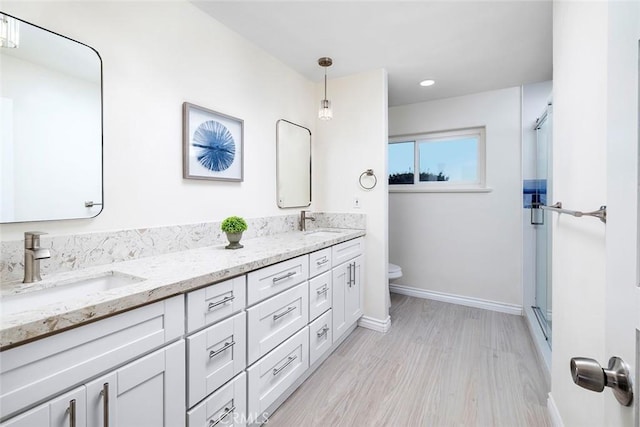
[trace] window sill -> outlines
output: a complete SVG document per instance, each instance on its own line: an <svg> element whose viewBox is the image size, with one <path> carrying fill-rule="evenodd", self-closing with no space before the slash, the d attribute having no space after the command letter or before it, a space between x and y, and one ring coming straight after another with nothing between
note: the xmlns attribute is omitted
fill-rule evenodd
<svg viewBox="0 0 640 427"><path fill-rule="evenodd" d="M462 187L464 186L456 187L436 187L430 188L423 186L410 185L404 186L393 186L389 185L389 193L489 193L493 191L493 189L489 187L480 187L474 186Z"/></svg>

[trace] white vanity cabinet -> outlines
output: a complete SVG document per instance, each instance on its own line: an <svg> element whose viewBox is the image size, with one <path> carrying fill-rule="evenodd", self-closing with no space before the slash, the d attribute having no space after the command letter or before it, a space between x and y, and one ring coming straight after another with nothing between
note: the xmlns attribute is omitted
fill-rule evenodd
<svg viewBox="0 0 640 427"><path fill-rule="evenodd" d="M240 276L216 283L0 352L0 427L185 427L245 426L259 424L335 349L362 314L363 238L357 238L255 270Z"/></svg>
<svg viewBox="0 0 640 427"><path fill-rule="evenodd" d="M240 312L232 317L215 324L199 332L187 337L188 389L188 405L190 408L246 368L246 312Z"/></svg>
<svg viewBox="0 0 640 427"><path fill-rule="evenodd" d="M334 261L338 260L343 262L332 269L332 281L333 289L332 310L333 314L332 318L333 338L334 342L338 341L362 315L363 291L362 281L363 261L363 239L359 238L336 245L332 248Z"/></svg>
<svg viewBox="0 0 640 427"><path fill-rule="evenodd" d="M111 426L128 427L171 427L184 425L184 406L174 397L184 395L184 341L179 341L120 368L112 372L40 405L1 424L2 427L107 427Z"/></svg>
<svg viewBox="0 0 640 427"><path fill-rule="evenodd" d="M246 411L247 401L247 383L246 374L243 372L196 406L187 413L187 423L188 427L234 427L245 426L247 421Z"/></svg>
<svg viewBox="0 0 640 427"><path fill-rule="evenodd" d="M84 387L79 387L63 395L44 403L33 409L19 415L0 425L3 427L69 427L74 419L76 427L86 427L86 396Z"/></svg>
<svg viewBox="0 0 640 427"><path fill-rule="evenodd" d="M253 365L247 369L248 375L248 406L249 414L256 415L263 414L276 399L290 387L309 367L309 351L308 328L306 326Z"/></svg>
<svg viewBox="0 0 640 427"><path fill-rule="evenodd" d="M22 420L48 413L50 423L41 425L54 427L81 426L102 427L106 416L113 420L110 425L125 427L163 426L170 427L184 425L184 399L171 399L175 392L184 396L184 342L180 340L145 356L140 356L180 338L184 332L184 300L181 295L5 351L0 352L1 373L0 410L3 419L8 419L1 426L22 426ZM8 418L30 407L36 402L42 402L39 406L13 418ZM104 405L104 392L109 389L107 400L110 406ZM72 387L76 387L72 392L57 396ZM23 425L38 426L42 424L28 422ZM99 380L91 380L101 375ZM71 424L72 416L76 421Z"/></svg>
<svg viewBox="0 0 640 427"><path fill-rule="evenodd" d="M176 399L185 395L185 382L184 341L182 340L134 361L112 372L86 384L87 427L164 427L183 426L185 406L182 399Z"/></svg>
<svg viewBox="0 0 640 427"><path fill-rule="evenodd" d="M241 276L186 293L187 345L187 422L188 427L237 426L246 426L246 375L244 371L247 364L246 354L247 336L246 289L246 276Z"/></svg>

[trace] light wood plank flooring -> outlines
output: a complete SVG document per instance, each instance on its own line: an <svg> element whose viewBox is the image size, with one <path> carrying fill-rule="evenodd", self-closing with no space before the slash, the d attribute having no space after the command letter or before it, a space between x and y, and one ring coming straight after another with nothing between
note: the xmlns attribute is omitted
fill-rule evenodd
<svg viewBox="0 0 640 427"><path fill-rule="evenodd" d="M473 426L542 427L551 425L547 414L546 403L548 389L523 317L434 301L392 294L392 329L385 335L358 327L318 369L271 417L267 425L271 427L292 426L431 426Z"/></svg>

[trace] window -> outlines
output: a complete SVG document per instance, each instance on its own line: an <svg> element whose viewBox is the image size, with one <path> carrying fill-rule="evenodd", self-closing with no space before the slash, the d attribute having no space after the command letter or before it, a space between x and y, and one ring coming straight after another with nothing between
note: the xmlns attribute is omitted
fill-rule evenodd
<svg viewBox="0 0 640 427"><path fill-rule="evenodd" d="M405 137L396 137L389 139L388 156L389 183L391 191L457 191L485 189L485 147L484 128L469 129L416 135Z"/></svg>

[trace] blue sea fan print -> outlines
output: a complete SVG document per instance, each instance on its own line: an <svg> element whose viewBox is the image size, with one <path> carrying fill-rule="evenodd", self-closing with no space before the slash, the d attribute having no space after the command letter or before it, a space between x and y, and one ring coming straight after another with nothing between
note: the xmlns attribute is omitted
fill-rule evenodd
<svg viewBox="0 0 640 427"><path fill-rule="evenodd" d="M203 123L197 128L193 137L192 145L200 150L196 154L197 160L206 168L213 171L223 171L230 167L234 160L236 151L235 143L233 137L228 129L223 125L216 121L210 120Z"/></svg>

